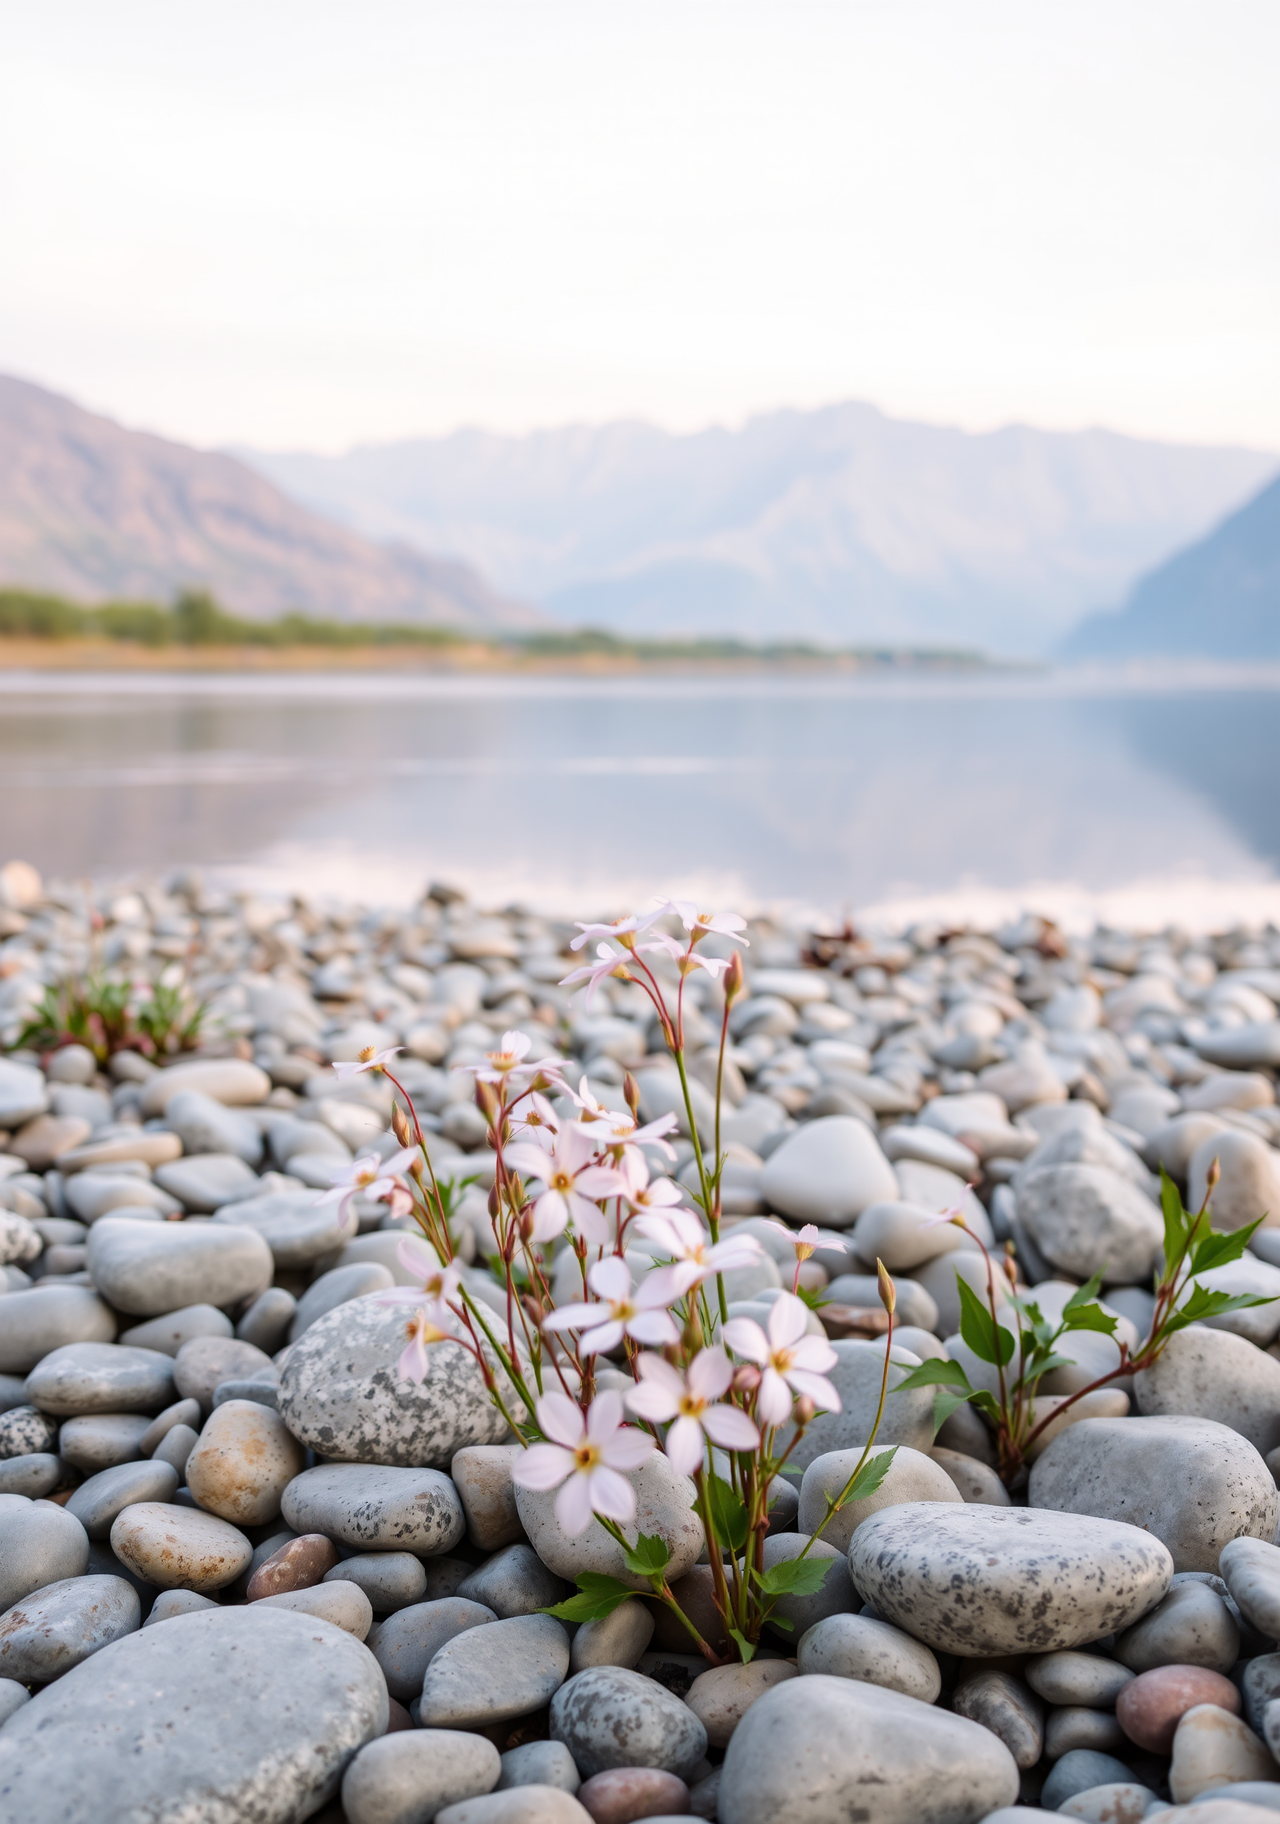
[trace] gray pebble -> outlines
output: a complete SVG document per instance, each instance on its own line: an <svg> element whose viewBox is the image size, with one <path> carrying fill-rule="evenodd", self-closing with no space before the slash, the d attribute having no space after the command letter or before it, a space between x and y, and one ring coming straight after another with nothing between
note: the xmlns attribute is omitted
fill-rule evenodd
<svg viewBox="0 0 1280 1824"><path fill-rule="evenodd" d="M24 1685L8 1678L2 1678L0 1682L0 1727L25 1704L30 1701L31 1694Z"/></svg>
<svg viewBox="0 0 1280 1824"><path fill-rule="evenodd" d="M383 1671L390 1694L405 1703L421 1694L425 1672L433 1656L450 1640L471 1629L497 1620L492 1611L455 1596L402 1607L372 1630L367 1642Z"/></svg>
<svg viewBox="0 0 1280 1824"><path fill-rule="evenodd" d="M170 1462L154 1459L122 1464L100 1472L80 1485L65 1503L66 1510L80 1521L90 1539L101 1540L109 1536L113 1522L126 1506L139 1502L171 1502L179 1485L178 1471Z"/></svg>
<svg viewBox="0 0 1280 1824"><path fill-rule="evenodd" d="M1174 1334L1153 1367L1142 1370L1133 1380L1138 1410L1145 1415L1198 1417L1224 1424L1244 1437L1263 1455L1280 1445L1280 1362L1245 1339L1223 1330L1193 1325Z"/></svg>
<svg viewBox="0 0 1280 1824"><path fill-rule="evenodd" d="M186 1465L199 1440L198 1433L188 1424L180 1423L167 1430L151 1455L151 1461L171 1465L180 1481L185 1480Z"/></svg>
<svg viewBox="0 0 1280 1824"><path fill-rule="evenodd" d="M551 1699L551 1736L565 1744L584 1778L616 1767L655 1767L687 1779L706 1755L707 1730L686 1704L654 1681L637 1672L619 1667L593 1667L574 1675Z"/></svg>
<svg viewBox="0 0 1280 1824"><path fill-rule="evenodd" d="M293 1294L281 1287L272 1286L258 1296L241 1317L234 1330L237 1337L254 1345L269 1355L274 1355L286 1342L297 1304Z"/></svg>
<svg viewBox="0 0 1280 1824"><path fill-rule="evenodd" d="M261 1128L250 1116L235 1108L225 1106L199 1090L189 1088L171 1096L165 1111L165 1124L181 1138L186 1155L235 1154L249 1167L257 1167L262 1159L264 1144Z"/></svg>
<svg viewBox="0 0 1280 1824"><path fill-rule="evenodd" d="M776 1599L771 1608L771 1616L791 1624L790 1629L776 1627L775 1632L791 1643L797 1642L807 1629L831 1615L854 1612L860 1605L850 1576L847 1555L821 1539L810 1546L808 1533L768 1535L763 1544L763 1563L766 1570L795 1557L808 1545L807 1558L828 1564L826 1574L818 1590L809 1595L786 1594Z"/></svg>
<svg viewBox="0 0 1280 1824"><path fill-rule="evenodd" d="M213 1392L212 1403L214 1410L231 1400L248 1400L278 1411L278 1384L273 1381L246 1379L230 1379L218 1383Z"/></svg>
<svg viewBox="0 0 1280 1824"><path fill-rule="evenodd" d="M860 1680L900 1692L928 1704L936 1702L941 1690L941 1675L937 1659L927 1646L885 1621L865 1615L837 1614L817 1623L801 1636L797 1648L797 1665L801 1675L822 1674Z"/></svg>
<svg viewBox="0 0 1280 1824"><path fill-rule="evenodd" d="M1120 1693L1135 1675L1128 1669L1101 1655L1065 1650L1033 1658L1026 1664L1025 1675L1030 1687L1047 1702L1056 1706L1081 1706L1103 1710L1112 1709Z"/></svg>
<svg viewBox="0 0 1280 1824"><path fill-rule="evenodd" d="M258 1189L258 1177L251 1167L234 1152L216 1152L188 1156L157 1167L153 1179L162 1188L178 1199L189 1213L210 1214L240 1198L254 1195Z"/></svg>
<svg viewBox="0 0 1280 1824"><path fill-rule="evenodd" d="M65 1345L46 1354L27 1376L27 1392L33 1404L58 1417L135 1411L154 1412L172 1399L174 1362L162 1352L107 1343L87 1342Z"/></svg>
<svg viewBox="0 0 1280 1824"><path fill-rule="evenodd" d="M1280 1548L1257 1539L1241 1537L1229 1542L1222 1551L1219 1563L1221 1575L1244 1618L1268 1641L1280 1640Z"/></svg>
<svg viewBox="0 0 1280 1824"><path fill-rule="evenodd" d="M175 1402L163 1410L148 1426L139 1440L139 1454L145 1456L151 1455L169 1429L181 1423L196 1430L200 1426L202 1418L199 1401L187 1399Z"/></svg>
<svg viewBox="0 0 1280 1824"><path fill-rule="evenodd" d="M570 1671L576 1673L590 1666L613 1665L634 1668L653 1636L655 1625L654 1616L649 1606L638 1598L631 1598L618 1605L609 1615L588 1621L576 1627L571 1644Z"/></svg>
<svg viewBox="0 0 1280 1824"><path fill-rule="evenodd" d="M451 1730L427 1728L390 1734L367 1744L348 1766L342 1781L342 1807L350 1824L420 1824L445 1806L492 1791L499 1777L501 1765L498 1749L480 1735Z"/></svg>
<svg viewBox="0 0 1280 1824"><path fill-rule="evenodd" d="M501 1619L531 1614L558 1604L571 1593L569 1586L550 1572L527 1543L515 1543L496 1553L458 1586L457 1595L488 1607Z"/></svg>
<svg viewBox="0 0 1280 1824"><path fill-rule="evenodd" d="M496 1790L502 1791L532 1785L551 1786L572 1794L576 1793L582 1781L572 1756L562 1743L555 1741L539 1741L524 1744L501 1754L501 1771Z"/></svg>
<svg viewBox="0 0 1280 1824"><path fill-rule="evenodd" d="M445 1552L463 1536L464 1521L460 1502L449 1478L434 1470L338 1463L316 1467L295 1477L284 1490L281 1505L285 1521L299 1533L322 1532L346 1544L367 1549L409 1550L422 1557Z"/></svg>
<svg viewBox="0 0 1280 1824"><path fill-rule="evenodd" d="M1047 1714L1044 1747L1046 1757L1054 1762L1074 1750L1084 1750L1117 1755L1129 1751L1131 1746L1115 1716L1108 1711L1078 1706L1064 1706L1050 1709Z"/></svg>
<svg viewBox="0 0 1280 1824"><path fill-rule="evenodd" d="M0 1611L47 1584L82 1575L88 1562L89 1540L82 1524L60 1506L31 1500L17 1494L0 1494Z"/></svg>
<svg viewBox="0 0 1280 1824"><path fill-rule="evenodd" d="M1133 1775L1126 1765L1108 1754L1086 1749L1075 1749L1064 1754L1056 1763L1046 1779L1041 1795L1041 1803L1046 1810L1057 1811L1065 1801L1079 1793L1097 1786L1132 1782Z"/></svg>
<svg viewBox="0 0 1280 1824"><path fill-rule="evenodd" d="M392 1273L376 1261L354 1263L332 1269L312 1282L300 1298L289 1331L289 1341L294 1342L325 1314L343 1304L389 1288L395 1283Z"/></svg>
<svg viewBox="0 0 1280 1824"><path fill-rule="evenodd" d="M1172 1587L1162 1600L1133 1626L1118 1635L1114 1649L1116 1660L1137 1674L1162 1665L1179 1664L1201 1666L1226 1674L1237 1661L1240 1643L1238 1629L1221 1597L1211 1588L1194 1581Z"/></svg>
<svg viewBox="0 0 1280 1824"><path fill-rule="evenodd" d="M33 1453L28 1455L0 1460L0 1494L20 1495L35 1500L52 1494L67 1473L65 1463L56 1453Z"/></svg>
<svg viewBox="0 0 1280 1824"><path fill-rule="evenodd" d="M118 1340L122 1343L159 1350L175 1358L184 1343L198 1336L232 1337L233 1328L225 1313L211 1304L192 1304L146 1321L122 1332Z"/></svg>
<svg viewBox="0 0 1280 1824"><path fill-rule="evenodd" d="M143 1413L102 1413L64 1420L59 1433L58 1450L65 1460L87 1475L151 1454L142 1445L154 1422Z"/></svg>
<svg viewBox="0 0 1280 1824"><path fill-rule="evenodd" d="M194 1591L178 1589L163 1590L156 1596L144 1626L149 1626L160 1621L173 1619L178 1616L215 1608L219 1606L215 1601Z"/></svg>
<svg viewBox="0 0 1280 1824"><path fill-rule="evenodd" d="M569 1666L569 1638L563 1626L550 1616L530 1615L492 1623L460 1633L440 1647L427 1666L418 1713L422 1726L448 1728L482 1725L525 1715L544 1706L561 1687Z"/></svg>
<svg viewBox="0 0 1280 1824"><path fill-rule="evenodd" d="M989 1670L975 1672L963 1678L953 1695L952 1708L956 1714L979 1723L1003 1741L1020 1769L1029 1770L1040 1760L1045 1740L1045 1718L1043 1705L1031 1689L1009 1673Z"/></svg>
<svg viewBox="0 0 1280 1824"><path fill-rule="evenodd" d="M574 1796L557 1787L529 1785L515 1791L498 1791L449 1805L436 1814L436 1824L588 1824L590 1815ZM661 1824L661 1820L652 1820L650 1824ZM454 1105L465 1111L467 1105Z"/></svg>
<svg viewBox="0 0 1280 1824"><path fill-rule="evenodd" d="M78 1343L110 1343L116 1335L116 1320L110 1308L91 1287L76 1285L35 1286L28 1291L0 1293L0 1372L25 1375L41 1360L64 1345Z"/></svg>
<svg viewBox="0 0 1280 1824"><path fill-rule="evenodd" d="M142 1613L137 1593L129 1582L116 1576L76 1576L49 1584L8 1609L0 1621L0 1676L26 1683L48 1684L111 1643L138 1629Z"/></svg>
<svg viewBox="0 0 1280 1824"><path fill-rule="evenodd" d="M266 1354L252 1345L231 1337L195 1337L181 1346L172 1366L175 1389L182 1397L197 1400L205 1417L212 1411L214 1390L220 1383L233 1378L253 1378L259 1374L274 1375L274 1365Z"/></svg>
<svg viewBox="0 0 1280 1824"><path fill-rule="evenodd" d="M325 1573L324 1582L349 1581L359 1586L367 1596L375 1612L387 1614L422 1602L426 1589L426 1573L421 1560L411 1553L389 1551L356 1555L343 1561Z"/></svg>

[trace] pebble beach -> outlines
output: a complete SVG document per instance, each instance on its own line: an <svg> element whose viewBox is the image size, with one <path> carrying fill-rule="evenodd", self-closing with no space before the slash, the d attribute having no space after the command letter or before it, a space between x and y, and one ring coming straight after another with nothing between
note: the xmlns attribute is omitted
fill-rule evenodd
<svg viewBox="0 0 1280 1824"><path fill-rule="evenodd" d="M838 1407L808 1415L772 1494L764 1564L785 1564L819 1531L820 1589L784 1595L746 1664L720 1639L694 1485L660 1453L630 1473L642 1531L666 1543L671 1588L717 1649L712 1664L643 1588L597 1620L554 1617L583 1573L617 1574L623 1560L600 1522L570 1533L547 1496L518 1480L524 1455L465 1348L442 1337L421 1380L400 1375L407 1215L375 1186L339 1201L331 1187L361 1159L394 1162L403 1144L390 1081L360 1059L390 1054L448 1203L460 1285L498 1315L507 1295L493 1259L494 1154L473 1071L517 1034L590 1104L674 1127L646 1156L672 1205L696 1214L700 1164L662 1028L637 983L605 975L591 996L563 979L582 963L575 923L430 886L410 907L350 903L232 893L189 871L128 884L57 883L16 861L0 869L0 1824L619 1824L690 1816L732 1824L1027 1824L1051 1814L1106 1823L1264 1824L1280 1805L1280 929L1064 931L1032 910L994 930L934 920L891 932L748 918L723 1067L723 1233L754 1238L756 1258L726 1274L727 1318L761 1325L804 1292L808 1333L828 1343ZM1033 1440L1013 1470L978 1402L940 1413L933 1386L898 1387L929 1362L957 1364L994 1397L1000 1373L972 1349L968 1301L990 1295L996 1332L1021 1301L1054 1318L1094 1278L1105 1323L1066 1332L1036 1389ZM30 1038L50 990L105 977L165 988L188 1019L181 1044ZM1170 1242L1161 1179L1245 1246L1182 1288L1232 1295L1139 1367ZM711 1131L725 988L710 968L684 981L690 1094L700 1133ZM895 1456L874 1492L827 1513L872 1436ZM549 1251L556 1302L572 1297L579 1261L561 1239ZM627 1350L601 1355L601 1388L635 1391Z"/></svg>

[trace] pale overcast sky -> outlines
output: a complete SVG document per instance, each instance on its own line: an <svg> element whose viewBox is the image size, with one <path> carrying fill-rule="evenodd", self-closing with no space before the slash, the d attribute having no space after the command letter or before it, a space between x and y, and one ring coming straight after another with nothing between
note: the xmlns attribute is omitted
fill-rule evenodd
<svg viewBox="0 0 1280 1824"><path fill-rule="evenodd" d="M1280 448L1280 4L1269 0L299 0L0 0L0 369L38 380L130 421L193 440L323 448L476 424L509 430L634 414L685 429L781 406L866 398L897 414L982 428L1013 420Z"/></svg>

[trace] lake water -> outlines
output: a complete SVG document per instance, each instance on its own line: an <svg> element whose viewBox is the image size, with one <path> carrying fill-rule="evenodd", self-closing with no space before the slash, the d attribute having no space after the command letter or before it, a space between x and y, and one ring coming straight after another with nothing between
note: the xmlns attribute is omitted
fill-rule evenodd
<svg viewBox="0 0 1280 1824"><path fill-rule="evenodd" d="M1077 923L1096 914L1205 922L1234 907L1253 917L1280 916L1280 674L1254 668L1205 676L728 677L228 676L0 674L0 858L22 855L50 876L121 874L194 863L247 885L402 901L431 878L456 882L492 901L591 910L681 888L735 903L799 902L837 913L948 907L984 913L1028 899Z"/></svg>

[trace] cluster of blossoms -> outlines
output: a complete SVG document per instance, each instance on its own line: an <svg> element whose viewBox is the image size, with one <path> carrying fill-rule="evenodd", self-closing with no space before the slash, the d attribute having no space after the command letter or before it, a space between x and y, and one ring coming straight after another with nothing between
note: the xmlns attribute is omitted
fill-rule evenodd
<svg viewBox="0 0 1280 1824"><path fill-rule="evenodd" d="M598 1521L627 1552L638 1500L631 1476L658 1450L693 1484L725 1627L748 1657L776 1594L761 1571L772 1483L815 1414L841 1409L829 1373L838 1359L799 1294L799 1268L817 1244L816 1230L782 1231L795 1248L793 1290L775 1293L765 1329L750 1316L730 1316L724 1275L757 1265L763 1252L754 1235L721 1229L719 1097L712 1154L700 1137L684 1064L684 981L702 969L722 988L721 1069L732 1002L743 986L742 960L701 951L708 935L745 945L744 921L733 913L705 914L685 902L665 902L654 911L605 925L583 924L573 948L598 940L597 961L569 973L563 985L585 984L587 1004L609 975L640 984L652 1003L684 1088L684 1115L698 1170L698 1191L687 1194L664 1168L675 1163L676 1113L641 1122L637 1086L626 1078L624 1111L602 1106L583 1077L574 1090L561 1057L531 1058L529 1037L515 1030L470 1070L494 1155L492 1267L506 1298L478 1297L470 1272L455 1261L448 1199L437 1185L416 1111L394 1074L394 1051L368 1052L341 1072L384 1072L400 1096L392 1123L401 1149L385 1160L370 1154L341 1169L327 1195L354 1224L356 1197L381 1200L418 1223L423 1239L405 1235L398 1256L417 1284L378 1295L384 1303L405 1307L407 1342L398 1364L401 1378L421 1382L430 1372L430 1348L448 1342L471 1351L493 1400L526 1448L513 1473L520 1487L555 1494L556 1521L572 1537ZM644 1561L654 1595L680 1613L658 1561ZM611 1356L629 1384L596 1389L598 1363ZM551 1292L567 1253L577 1294L557 1303ZM715 1537L731 1510L736 1546ZM683 1613L680 1617L709 1658L715 1655ZM662 926L678 919L683 938Z"/></svg>

